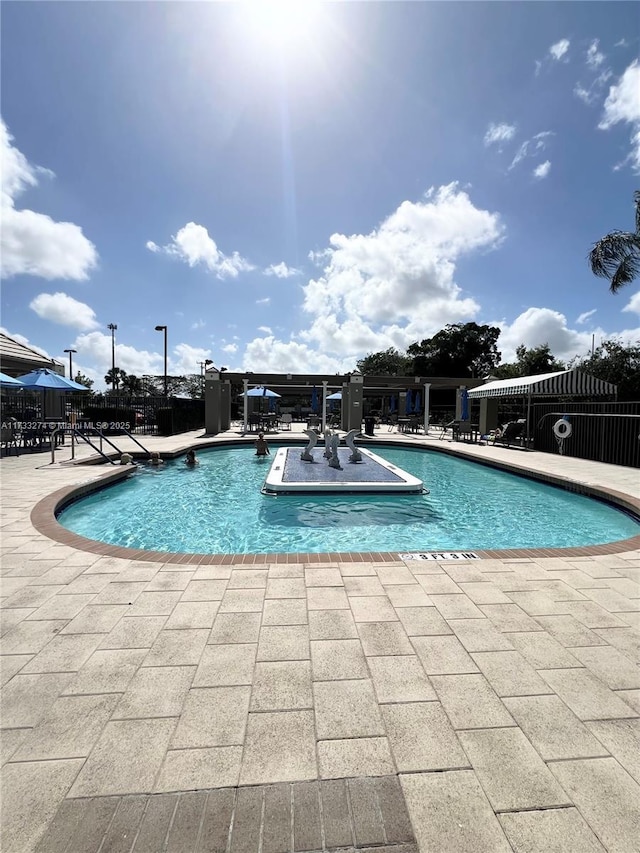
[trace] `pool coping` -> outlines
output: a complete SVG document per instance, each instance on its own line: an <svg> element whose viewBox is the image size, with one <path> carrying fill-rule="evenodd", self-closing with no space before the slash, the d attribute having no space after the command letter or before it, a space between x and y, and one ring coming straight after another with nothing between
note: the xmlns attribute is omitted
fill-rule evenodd
<svg viewBox="0 0 640 853"><path fill-rule="evenodd" d="M215 554L181 553L133 549L88 539L64 528L57 520L57 513L77 499L104 488L129 476L132 469L128 466L120 466L115 470L110 470L90 481L58 489L36 503L31 512L31 523L44 536L74 549L104 556L140 561L196 565L234 565L319 563L404 562L398 552L385 552L234 554ZM409 442L391 441L376 437L374 444L410 449L429 450L453 456L559 487L583 495L605 501L640 518L640 499L620 491L533 469L519 462L488 458L479 459L472 454L466 454L463 447L417 446ZM640 548L640 534L633 537L604 544L565 548L471 549L480 559L518 559L587 557L620 553ZM175 458L191 447L201 450L213 447L247 445L253 442L235 438L189 444L182 448L162 455L168 458ZM295 445L307 441L290 437L278 439L278 443ZM92 460L87 460L82 464L90 464ZM133 454L136 458L144 454Z"/></svg>

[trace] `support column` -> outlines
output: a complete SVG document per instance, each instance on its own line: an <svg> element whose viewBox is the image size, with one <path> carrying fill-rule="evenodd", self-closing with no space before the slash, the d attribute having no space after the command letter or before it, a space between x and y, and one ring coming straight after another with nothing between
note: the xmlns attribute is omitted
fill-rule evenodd
<svg viewBox="0 0 640 853"><path fill-rule="evenodd" d="M492 397L480 398L479 430L481 435L488 435L491 430L497 428L498 424L498 406L499 402L498 398Z"/></svg>
<svg viewBox="0 0 640 853"><path fill-rule="evenodd" d="M363 415L363 381L364 377L358 373L353 373L350 378L349 387L349 401L347 416L347 423L346 430L349 431L355 429L361 431Z"/></svg>
<svg viewBox="0 0 640 853"><path fill-rule="evenodd" d="M229 431L231 418L231 384L229 380L220 381L220 431Z"/></svg>
<svg viewBox="0 0 640 853"><path fill-rule="evenodd" d="M341 412L341 429L346 432L350 428L347 426L348 422L348 417L350 393L348 383L344 383L342 389Z"/></svg>
<svg viewBox="0 0 640 853"><path fill-rule="evenodd" d="M327 399L327 392L328 380L323 380L322 399L322 435L324 435L326 427L327 415L326 405Z"/></svg>
<svg viewBox="0 0 640 853"><path fill-rule="evenodd" d="M244 394L243 401L243 424L242 435L246 434L248 430L248 395L247 397L248 389L248 379L245 377L243 380L243 390Z"/></svg>
<svg viewBox="0 0 640 853"><path fill-rule="evenodd" d="M205 371L205 433L208 435L217 435L220 431L220 376L218 372L214 370Z"/></svg>
<svg viewBox="0 0 640 853"><path fill-rule="evenodd" d="M430 391L431 383L424 383L424 428L425 436L429 435L428 434L429 424L429 413L430 395Z"/></svg>

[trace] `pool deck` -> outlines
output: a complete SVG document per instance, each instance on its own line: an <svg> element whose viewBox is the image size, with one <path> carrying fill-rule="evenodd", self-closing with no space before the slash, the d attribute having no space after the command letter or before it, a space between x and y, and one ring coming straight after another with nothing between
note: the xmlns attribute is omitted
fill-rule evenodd
<svg viewBox="0 0 640 853"><path fill-rule="evenodd" d="M386 853L637 852L640 804L640 541L559 552L534 551L482 552L479 561L402 560L394 553L333 555L277 555L240 558L129 553L66 539L51 519L55 504L70 490L104 477L104 466L50 464L50 453L4 457L0 462L2 529L0 704L2 782L1 853L216 851L228 853L374 849ZM540 453L392 433L383 427L375 439L425 446L571 483L576 490L612 495L628 507L640 508L640 471ZM196 434L141 440L149 449L172 455L191 445L253 440L231 432L211 440ZM272 443L293 437L286 432L268 437ZM62 463L70 455L68 445L55 455Z"/></svg>

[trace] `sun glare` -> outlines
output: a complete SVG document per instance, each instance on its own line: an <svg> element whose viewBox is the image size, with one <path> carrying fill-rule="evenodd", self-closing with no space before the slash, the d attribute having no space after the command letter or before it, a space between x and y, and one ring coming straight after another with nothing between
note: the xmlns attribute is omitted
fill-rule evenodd
<svg viewBox="0 0 640 853"><path fill-rule="evenodd" d="M243 22L246 30L259 40L274 47L281 48L298 45L312 35L317 22L320 3L316 0L247 0L238 4L242 9Z"/></svg>

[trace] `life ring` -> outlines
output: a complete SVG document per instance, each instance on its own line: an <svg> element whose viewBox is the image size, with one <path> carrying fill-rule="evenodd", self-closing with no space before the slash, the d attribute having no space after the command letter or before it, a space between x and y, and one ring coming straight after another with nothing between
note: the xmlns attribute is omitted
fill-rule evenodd
<svg viewBox="0 0 640 853"><path fill-rule="evenodd" d="M572 434L572 426L569 421L564 418L560 418L553 426L553 431L555 435L558 439L565 439L569 438Z"/></svg>

